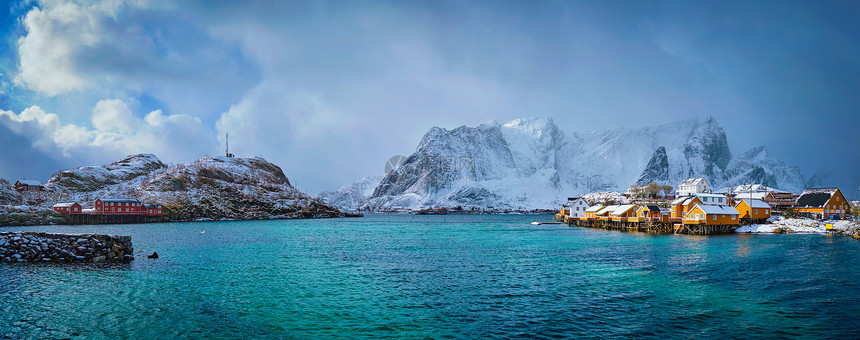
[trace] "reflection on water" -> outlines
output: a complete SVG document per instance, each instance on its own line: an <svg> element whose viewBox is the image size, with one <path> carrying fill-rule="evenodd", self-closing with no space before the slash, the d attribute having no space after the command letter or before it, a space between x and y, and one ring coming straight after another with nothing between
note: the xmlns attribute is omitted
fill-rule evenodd
<svg viewBox="0 0 860 340"><path fill-rule="evenodd" d="M124 266L80 265L75 266L0 264L0 312L5 326L0 329L0 338L63 338L67 337L196 338L355 338L612 337L635 338L676 337L817 337L858 338L855 321L858 314L860 271L854 260L860 256L860 243L848 237L812 235L733 235L716 237L625 233L552 225L530 225L535 216L444 216L378 215L355 219L194 223L38 228L50 232L94 232L131 235L137 251L157 251L161 257L154 261L136 253L137 260Z"/></svg>

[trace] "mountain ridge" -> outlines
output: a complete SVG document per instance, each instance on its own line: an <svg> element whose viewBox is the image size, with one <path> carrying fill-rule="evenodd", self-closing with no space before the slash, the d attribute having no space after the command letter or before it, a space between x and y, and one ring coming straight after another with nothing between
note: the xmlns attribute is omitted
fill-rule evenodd
<svg viewBox="0 0 860 340"><path fill-rule="evenodd" d="M729 147L726 133L713 116L692 118L654 126L565 133L546 117L522 118L503 124L492 122L473 127L461 126L451 130L433 127L424 136L416 149L400 167L383 177L378 186L361 204L354 197L350 202L328 201L333 204L351 208L402 208L455 207L530 209L555 207L568 197L597 191L623 191L632 184L654 182L675 186L686 177L707 177L713 187L757 183L795 192L801 191L807 186L802 173L797 166L789 166L770 156L764 146L753 148L736 156Z"/></svg>

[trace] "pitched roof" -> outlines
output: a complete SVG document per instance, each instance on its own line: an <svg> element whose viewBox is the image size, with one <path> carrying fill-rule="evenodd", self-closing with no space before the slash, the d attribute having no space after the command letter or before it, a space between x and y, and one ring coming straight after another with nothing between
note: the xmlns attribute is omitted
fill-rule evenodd
<svg viewBox="0 0 860 340"><path fill-rule="evenodd" d="M17 181L21 184L22 184L30 186L43 186L43 184L37 180L29 180L24 179Z"/></svg>
<svg viewBox="0 0 860 340"><path fill-rule="evenodd" d="M735 215L739 215L739 213L734 207L719 205L696 204L705 214L722 214Z"/></svg>
<svg viewBox="0 0 860 340"><path fill-rule="evenodd" d="M77 203L75 202L62 202L54 205L53 207L70 207Z"/></svg>
<svg viewBox="0 0 860 340"><path fill-rule="evenodd" d="M689 197L681 204L685 206L694 203L694 199L693 197Z"/></svg>
<svg viewBox="0 0 860 340"><path fill-rule="evenodd" d="M770 205L765 202L761 200L755 199L752 200L748 199L743 199L742 201L747 203L751 208L761 208L770 209L771 207ZM737 203L740 204L740 202Z"/></svg>
<svg viewBox="0 0 860 340"><path fill-rule="evenodd" d="M607 206L603 208L597 212L597 215L602 215L608 213L614 212L616 208L617 208L621 205L617 205L615 206Z"/></svg>
<svg viewBox="0 0 860 340"><path fill-rule="evenodd" d="M720 198L724 198L722 199L728 198L724 195L720 194L715 194L697 193L692 194L697 197L705 197Z"/></svg>
<svg viewBox="0 0 860 340"><path fill-rule="evenodd" d="M580 197L569 197L567 202L569 203L567 204L573 204L578 202L582 202L586 205L588 205L588 203L584 198Z"/></svg>
<svg viewBox="0 0 860 340"><path fill-rule="evenodd" d="M616 209L612 212L610 214L615 216L619 216L625 213L636 206L637 205L631 204L627 204L629 205L623 205L616 207Z"/></svg>
<svg viewBox="0 0 860 340"><path fill-rule="evenodd" d="M655 205L646 205L647 209L652 212L661 212L661 208L659 206Z"/></svg>
<svg viewBox="0 0 860 340"><path fill-rule="evenodd" d="M688 196L683 196L675 199L671 204L672 205L676 205L681 203L685 201L685 200L689 198Z"/></svg>
<svg viewBox="0 0 860 340"><path fill-rule="evenodd" d="M702 177L698 177L700 178L689 178L682 181L680 185L696 185L700 184L704 182L704 184L708 184L708 182Z"/></svg>
<svg viewBox="0 0 860 340"><path fill-rule="evenodd" d="M810 188L812 189L807 189L798 197L796 202L798 207L808 207L815 208L822 207L830 200L833 195L837 192L838 188Z"/></svg>
<svg viewBox="0 0 860 340"><path fill-rule="evenodd" d="M773 192L756 192L748 193L744 192L746 193L737 193L733 195L734 198L741 199L756 199L761 200L765 198L769 195L773 195Z"/></svg>
<svg viewBox="0 0 860 340"><path fill-rule="evenodd" d="M140 201L136 199L117 199L109 198L107 199L101 199L102 202L123 203L140 203Z"/></svg>
<svg viewBox="0 0 860 340"><path fill-rule="evenodd" d="M603 206L598 204L599 205L596 205L592 206L585 210L587 212L595 212L600 210L603 209Z"/></svg>

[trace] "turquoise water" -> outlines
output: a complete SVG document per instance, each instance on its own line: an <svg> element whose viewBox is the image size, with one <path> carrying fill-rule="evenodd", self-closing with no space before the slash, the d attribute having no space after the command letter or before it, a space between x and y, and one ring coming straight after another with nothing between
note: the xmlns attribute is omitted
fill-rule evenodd
<svg viewBox="0 0 860 340"><path fill-rule="evenodd" d="M765 337L860 338L860 243L848 237L816 235L657 236L552 225L529 225L532 220L549 220L549 216L452 216L376 215L358 219L306 220L6 228L1 231L93 232L132 235L138 259L128 265L74 265L0 264L0 337L69 338L168 338L181 337L254 338L454 338L505 337L553 338L560 337L713 337L760 338ZM153 261L144 256L156 250L162 258Z"/></svg>

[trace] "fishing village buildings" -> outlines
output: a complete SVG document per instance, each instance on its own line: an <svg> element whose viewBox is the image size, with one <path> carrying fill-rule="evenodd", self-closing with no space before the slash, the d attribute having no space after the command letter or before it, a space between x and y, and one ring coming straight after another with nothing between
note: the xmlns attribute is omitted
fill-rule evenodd
<svg viewBox="0 0 860 340"><path fill-rule="evenodd" d="M64 202L56 204L52 207L54 211L63 215L70 224L122 223L158 222L163 221L167 214L166 208L159 204L147 204L135 199L97 199L94 203L94 207L86 209L80 204L76 202Z"/></svg>
<svg viewBox="0 0 860 340"><path fill-rule="evenodd" d="M698 234L713 234L734 232L741 224L762 223L767 221L775 210L794 213L820 219L843 219L849 216L851 206L838 188L827 188L807 189L800 196L759 185L740 186L712 193L709 182L703 178L685 179L677 188L678 197L671 201L650 201L638 204L597 204L575 211L569 208L575 204L581 208L584 201L583 197L571 198L555 218L570 225L599 228L662 233Z"/></svg>

